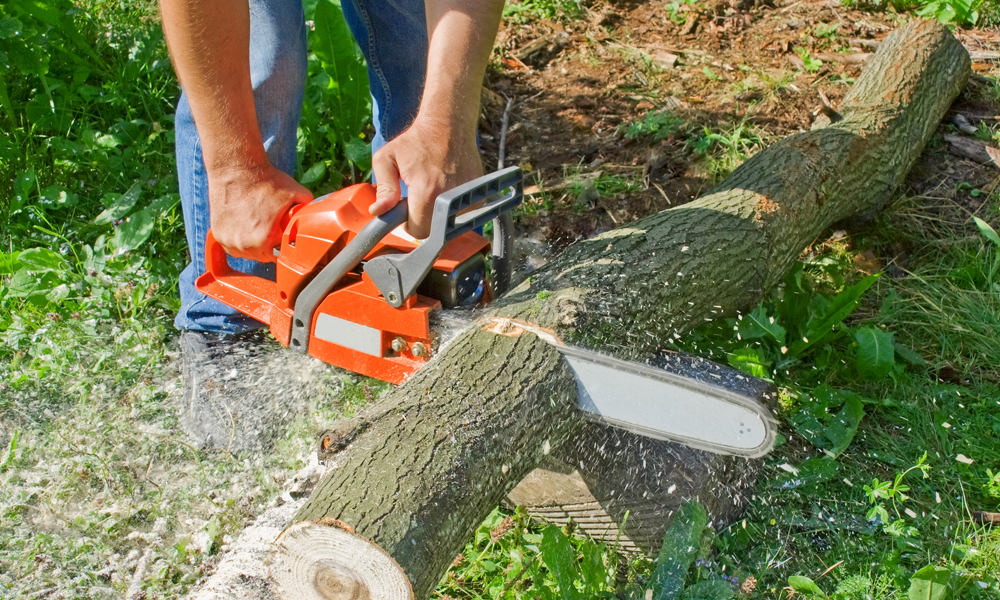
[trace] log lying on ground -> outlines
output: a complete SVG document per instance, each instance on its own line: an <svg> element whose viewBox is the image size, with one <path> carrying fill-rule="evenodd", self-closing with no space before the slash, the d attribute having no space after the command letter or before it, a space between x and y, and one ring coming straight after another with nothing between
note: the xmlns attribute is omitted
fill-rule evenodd
<svg viewBox="0 0 1000 600"><path fill-rule="evenodd" d="M932 22L913 22L886 39L838 110L844 119L826 128L796 134L760 152L703 198L575 244L494 305L492 314L520 318L555 330L564 340L627 359L643 360L657 353L667 341L708 320L751 308L769 288L779 282L800 252L831 224L881 207L904 179L970 73L969 55L945 28ZM303 536L311 526L300 522L336 518L385 551L409 578L416 598L427 598L474 529L501 499L547 455L581 431L583 424L575 410L575 382L553 347L530 334L510 338L474 327L463 333L413 378L363 414L364 428L336 458L338 466L322 480L296 518L296 536ZM347 553L336 563L328 556L307 568L313 581L301 581L286 597L336 598L322 582L362 579ZM301 569L308 553L288 552L274 567ZM720 458L716 465L736 466L738 459ZM295 543L293 538L281 542L286 550Z"/></svg>

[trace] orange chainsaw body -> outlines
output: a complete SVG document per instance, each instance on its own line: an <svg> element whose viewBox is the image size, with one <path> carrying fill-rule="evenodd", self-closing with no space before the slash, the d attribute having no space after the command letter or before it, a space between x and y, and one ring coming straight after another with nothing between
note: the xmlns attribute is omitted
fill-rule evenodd
<svg viewBox="0 0 1000 600"><path fill-rule="evenodd" d="M241 273L230 267L224 250L209 231L206 243L206 272L196 280L198 290L268 325L273 335L285 346L289 345L296 298L305 287L354 237L372 218L368 211L375 198L375 187L364 183L345 188L311 204L294 206L282 221L283 232L274 281ZM413 294L398 309L388 305L366 273L357 269L343 276L321 302L313 314L307 352L320 360L361 374L397 384L401 383L429 359L433 349L429 315L442 306L438 300ZM478 253L488 253L490 242L475 232L467 232L451 240L435 260L433 269L449 273ZM384 253L408 253L418 246L417 242L391 234L383 238L365 258L369 259Z"/></svg>

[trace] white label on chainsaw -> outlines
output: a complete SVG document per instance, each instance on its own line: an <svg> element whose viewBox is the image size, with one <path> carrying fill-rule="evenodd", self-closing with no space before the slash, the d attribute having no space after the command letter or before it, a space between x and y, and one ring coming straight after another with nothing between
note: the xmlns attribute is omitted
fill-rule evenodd
<svg viewBox="0 0 1000 600"><path fill-rule="evenodd" d="M576 376L578 392L578 407L613 425L655 438L683 442L690 439L697 448L699 442L715 449L750 450L758 447L766 440L766 428L759 415L752 410L699 391L672 384L663 380L625 372L576 357L564 356Z"/></svg>
<svg viewBox="0 0 1000 600"><path fill-rule="evenodd" d="M381 334L380 330L359 324L323 313L319 313L317 320L314 335L318 338L353 350L380 357L382 356L381 339Z"/></svg>

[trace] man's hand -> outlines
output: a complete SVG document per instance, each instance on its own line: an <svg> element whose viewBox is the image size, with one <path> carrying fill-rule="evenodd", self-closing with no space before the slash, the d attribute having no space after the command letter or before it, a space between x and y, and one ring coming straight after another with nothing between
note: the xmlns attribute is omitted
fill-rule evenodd
<svg viewBox="0 0 1000 600"><path fill-rule="evenodd" d="M430 232L434 202L438 194L483 175L483 168L474 137L466 134L455 135L451 123L436 124L418 117L409 129L385 145L373 156L373 173L378 184L376 202L369 208L372 215L382 215L400 201L400 189L398 182L401 178L408 186L409 217L407 227L409 233L419 239L426 238Z"/></svg>
<svg viewBox="0 0 1000 600"><path fill-rule="evenodd" d="M377 199L370 209L372 214L379 215L390 209L400 198L399 179L407 184L409 210L408 231L414 237L425 238L429 235L434 201L439 193L483 175L483 169L476 144L476 131L479 115L481 86L498 27L504 0L425 0L429 42L426 81L418 114L410 128L386 144L373 156L373 171L378 186Z"/></svg>
<svg viewBox="0 0 1000 600"><path fill-rule="evenodd" d="M160 0L164 32L178 76L189 102L198 130L208 181L212 234L231 256L273 262L272 248L281 240L278 224L282 215L292 204L310 202L313 196L292 178L271 165L265 151L256 116L249 62L250 16L248 0Z"/></svg>
<svg viewBox="0 0 1000 600"><path fill-rule="evenodd" d="M213 236L231 256L269 262L274 260L272 251L280 242L282 234L279 224L282 216L294 204L306 204L313 200L312 194L291 177L268 164L266 167L209 170L208 176L211 223Z"/></svg>

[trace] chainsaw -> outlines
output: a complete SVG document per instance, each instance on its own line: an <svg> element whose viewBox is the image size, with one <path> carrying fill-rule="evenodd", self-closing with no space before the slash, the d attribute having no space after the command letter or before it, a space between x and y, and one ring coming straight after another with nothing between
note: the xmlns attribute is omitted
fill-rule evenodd
<svg viewBox="0 0 1000 600"><path fill-rule="evenodd" d="M282 344L336 366L398 385L429 361L436 349L431 316L443 310L486 306L509 287L513 254L513 227L510 211L521 204L523 186L520 168L512 167L482 177L437 196L434 204L430 234L426 240L414 240L402 227L409 215L405 199L381 216L371 216L368 209L375 201L375 187L364 182L321 197L309 205L295 205L280 219L281 243L273 252L277 270L274 281L236 271L228 265L226 252L209 230L206 242L206 272L196 280L197 290L269 326L274 337ZM771 413L754 395L759 386L713 384L696 377L564 345L552 332L521 321L497 325L499 331L530 331L558 348L577 381L578 408L591 419L652 438L673 441L718 453L760 457L773 447L775 436ZM492 242L478 232L489 222L493 227Z"/></svg>

